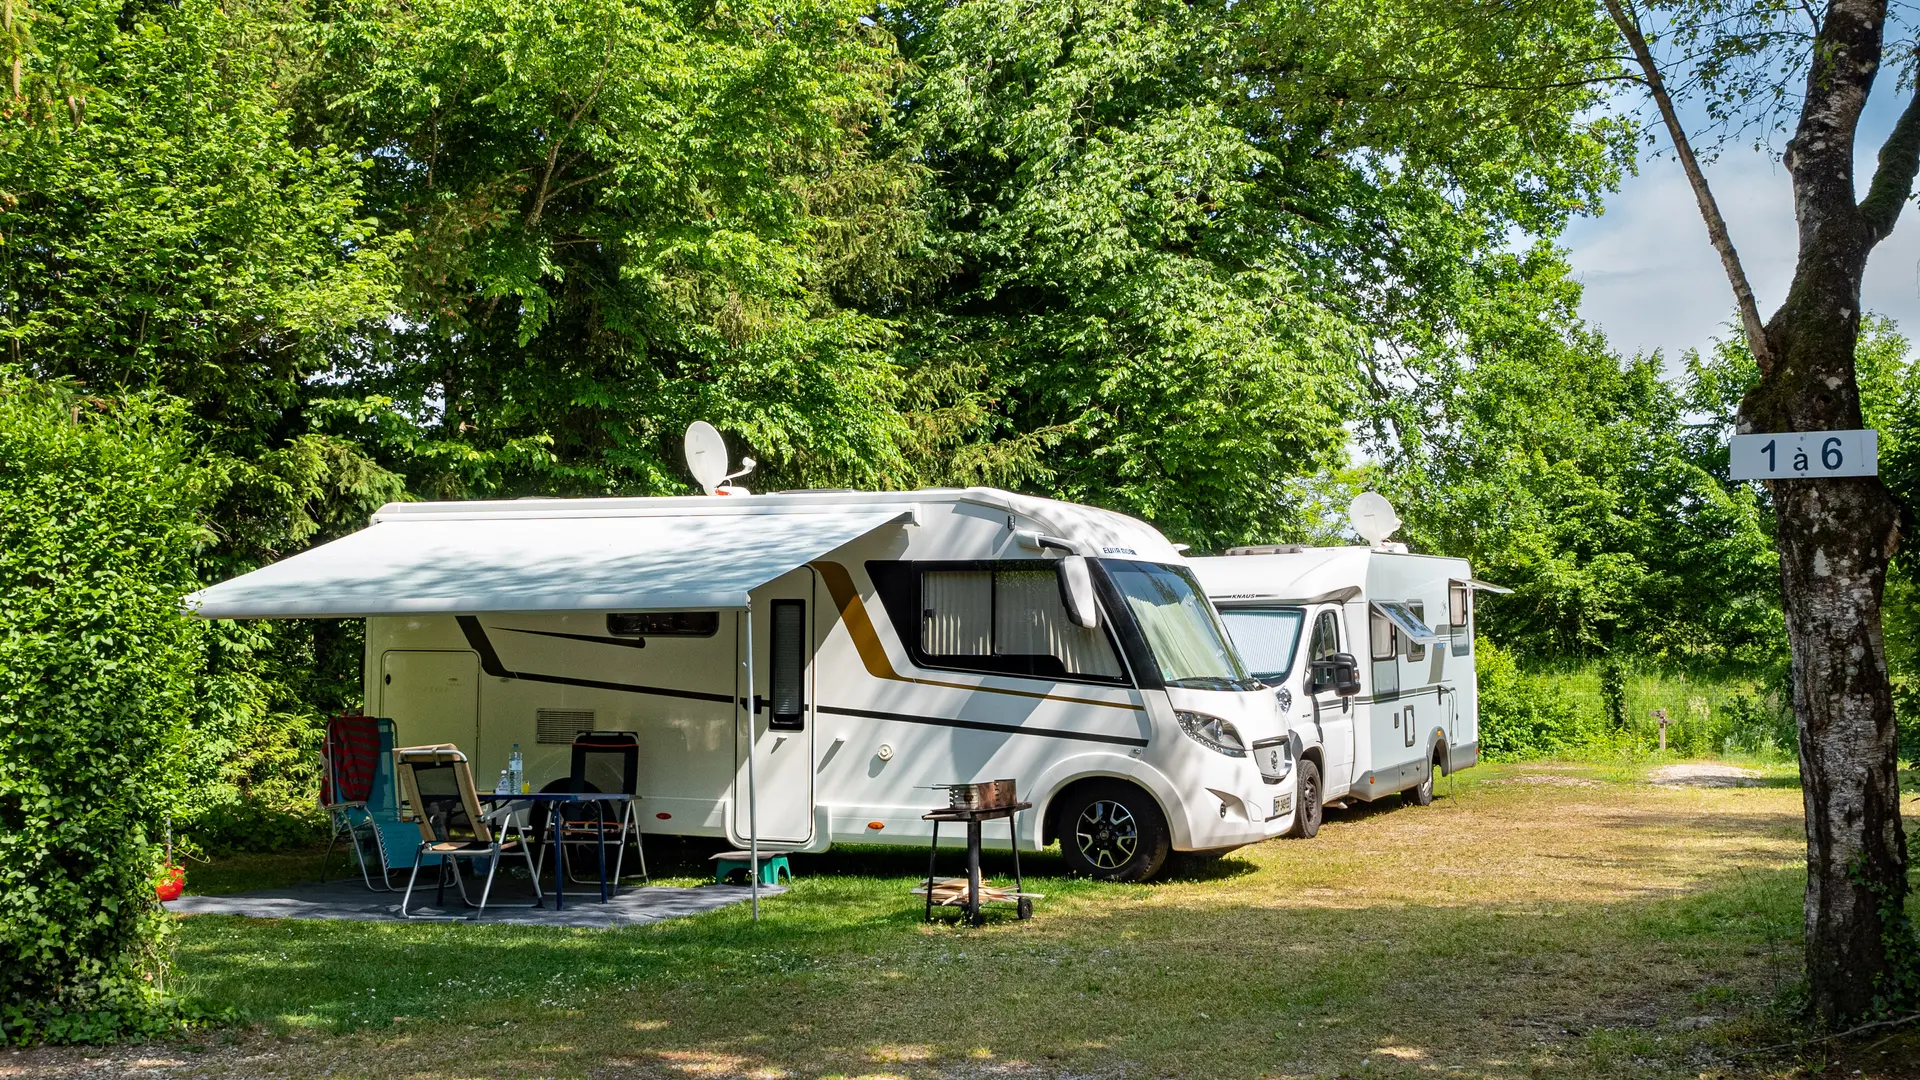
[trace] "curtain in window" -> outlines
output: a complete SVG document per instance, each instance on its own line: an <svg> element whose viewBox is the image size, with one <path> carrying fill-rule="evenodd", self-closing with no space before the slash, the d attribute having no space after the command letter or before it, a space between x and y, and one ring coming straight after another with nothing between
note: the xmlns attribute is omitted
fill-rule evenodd
<svg viewBox="0 0 1920 1080"><path fill-rule="evenodd" d="M923 627L922 649L928 654L942 656L983 656L992 654L993 606L993 574L989 571L928 571L922 578Z"/></svg>
<svg viewBox="0 0 1920 1080"><path fill-rule="evenodd" d="M996 600L994 626L994 653L1001 655L1052 655L1059 658L1069 673L1105 677L1119 677L1122 672L1103 631L1080 627L1071 620L1062 601L1056 572L1051 568L1033 571L1002 571L995 575Z"/></svg>

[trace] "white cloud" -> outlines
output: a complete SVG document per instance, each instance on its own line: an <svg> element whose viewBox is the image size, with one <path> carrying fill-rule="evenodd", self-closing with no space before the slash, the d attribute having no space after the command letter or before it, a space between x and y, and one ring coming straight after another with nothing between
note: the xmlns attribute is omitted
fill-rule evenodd
<svg viewBox="0 0 1920 1080"><path fill-rule="evenodd" d="M1577 220L1560 239L1584 288L1583 315L1604 330L1614 347L1623 352L1662 350L1671 365L1686 348L1704 346L1734 316L1731 292L1679 163L1669 155L1642 160L1640 175L1628 178L1600 217ZM1727 150L1706 172L1765 318L1778 308L1791 278L1796 242L1790 182L1776 155L1742 148ZM1871 256L1863 286L1863 306L1868 311L1894 318L1910 333L1920 334L1920 207L1907 206L1895 231ZM1881 93L1864 118L1856 172L1862 190L1870 178L1877 151L1905 97Z"/></svg>

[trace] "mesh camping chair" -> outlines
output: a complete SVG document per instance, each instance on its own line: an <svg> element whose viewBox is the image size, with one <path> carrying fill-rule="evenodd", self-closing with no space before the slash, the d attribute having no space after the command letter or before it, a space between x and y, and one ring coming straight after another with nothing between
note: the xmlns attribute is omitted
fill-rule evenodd
<svg viewBox="0 0 1920 1080"><path fill-rule="evenodd" d="M410 912L410 899L421 864L430 855L442 860L436 871L436 907L443 899L449 866L463 902L476 909L469 919L483 914L502 855L519 852L526 861L536 896L535 907L543 902L537 873L525 837L516 819L530 803L518 800L482 812L466 756L450 743L398 749L394 754L401 790L413 814L420 834L412 871L400 911L405 918L427 918ZM469 898L457 867L458 859L487 859L487 877L478 906Z"/></svg>
<svg viewBox="0 0 1920 1080"><path fill-rule="evenodd" d="M332 824L332 833L320 867L320 881L325 883L332 850L344 839L350 844L366 885L370 890L398 891L388 879L392 873L410 866L412 849L417 846L417 827L400 817L393 770L394 728L391 718L344 715L329 720L323 741L321 803ZM381 882L372 882L372 870L380 869ZM437 855L428 864L438 865Z"/></svg>
<svg viewBox="0 0 1920 1080"><path fill-rule="evenodd" d="M601 844L611 845L615 852L613 881L618 883L623 873L625 851L630 841L638 856L643 881L648 877L638 824L621 804L619 820L608 820L609 807L605 801L560 804L557 812L561 814L561 840L570 878L578 884L590 880L576 870L575 856L589 853L604 860ZM636 731L591 731L575 737L569 778L551 788L576 793L614 793L633 795L637 793L639 743ZM545 841L551 836L540 824L546 816L535 811L534 837ZM539 866L544 866L545 848L541 851Z"/></svg>

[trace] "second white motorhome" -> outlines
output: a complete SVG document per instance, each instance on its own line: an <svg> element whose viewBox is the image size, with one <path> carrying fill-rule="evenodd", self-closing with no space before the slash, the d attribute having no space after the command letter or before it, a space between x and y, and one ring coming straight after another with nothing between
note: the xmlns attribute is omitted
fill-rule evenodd
<svg viewBox="0 0 1920 1080"><path fill-rule="evenodd" d="M1479 761L1478 701L1474 649L1476 591L1508 591L1473 579L1467 560L1414 554L1381 538L1370 544L1337 547L1261 546L1234 548L1225 555L1191 562L1252 672L1271 687L1288 727L1298 766L1300 810L1291 834L1310 837L1318 832L1323 805L1347 800L1369 801L1400 792L1420 806L1432 801L1434 777L1469 767Z"/></svg>
<svg viewBox="0 0 1920 1080"><path fill-rule="evenodd" d="M565 780L570 742L584 730L633 730L641 740L639 791L645 830L818 850L834 843L927 844L932 826L920 816L945 797L933 785L1010 778L1033 808L1017 821L1024 848L1059 840L1072 868L1103 879L1138 880L1157 874L1172 850L1217 852L1275 836L1293 825L1296 799L1292 749L1272 694L1244 666L1184 558L1151 526L1115 513L986 488L887 493L832 492L695 497L396 504L381 509L368 529L193 595L187 610L203 617L366 617L366 711L393 718L402 744L456 743L488 778L519 745L533 789Z"/></svg>

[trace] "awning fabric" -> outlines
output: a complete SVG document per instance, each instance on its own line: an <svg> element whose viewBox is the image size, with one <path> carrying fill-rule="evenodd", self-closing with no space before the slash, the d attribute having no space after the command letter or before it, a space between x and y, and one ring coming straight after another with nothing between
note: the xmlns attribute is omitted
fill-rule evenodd
<svg viewBox="0 0 1920 1080"><path fill-rule="evenodd" d="M898 505L810 513L528 514L395 513L378 515L369 528L186 597L184 611L203 618L316 618L431 613L494 613L547 611L737 609L747 606L749 591L878 528L915 520L915 508Z"/></svg>
<svg viewBox="0 0 1920 1080"><path fill-rule="evenodd" d="M1405 603L1398 601L1377 601L1372 602L1373 607L1397 626L1401 632L1416 644L1425 645L1432 644L1438 640L1438 634L1417 617Z"/></svg>

